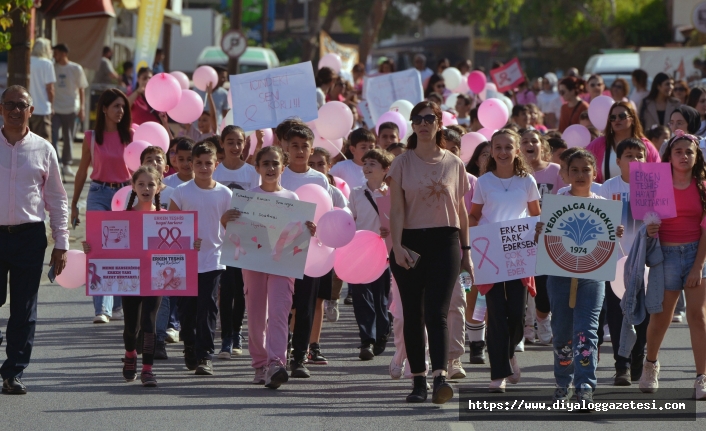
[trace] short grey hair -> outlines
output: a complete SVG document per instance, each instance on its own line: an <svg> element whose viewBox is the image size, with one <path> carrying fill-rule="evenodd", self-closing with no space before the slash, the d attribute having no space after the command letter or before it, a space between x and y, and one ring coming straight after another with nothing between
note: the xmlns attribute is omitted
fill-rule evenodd
<svg viewBox="0 0 706 431"><path fill-rule="evenodd" d="M33 105L33 101L31 96L29 92L25 87L18 85L12 85L7 88L2 94L0 102L4 102L6 94L17 93L24 95L26 95L27 100L29 105Z"/></svg>
<svg viewBox="0 0 706 431"><path fill-rule="evenodd" d="M427 61L426 56L420 53L414 56L414 60L421 59L425 62Z"/></svg>

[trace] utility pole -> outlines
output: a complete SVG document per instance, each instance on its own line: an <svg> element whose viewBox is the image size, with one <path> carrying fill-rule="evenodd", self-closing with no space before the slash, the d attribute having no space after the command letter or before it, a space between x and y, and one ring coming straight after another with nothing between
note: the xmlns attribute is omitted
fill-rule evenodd
<svg viewBox="0 0 706 431"><path fill-rule="evenodd" d="M230 24L230 28L237 30L242 30L242 0L232 0L232 4ZM229 75L234 75L238 73L238 58L229 58L228 67L228 71Z"/></svg>
<svg viewBox="0 0 706 431"><path fill-rule="evenodd" d="M267 43L268 39L268 35L269 9L269 0L262 0L262 46L265 47Z"/></svg>
<svg viewBox="0 0 706 431"><path fill-rule="evenodd" d="M16 8L11 15L13 23L10 29L10 42L11 48L8 54L8 86L15 85L20 85L29 89L30 55L30 42L31 38L29 22L23 22L22 17L22 9Z"/></svg>

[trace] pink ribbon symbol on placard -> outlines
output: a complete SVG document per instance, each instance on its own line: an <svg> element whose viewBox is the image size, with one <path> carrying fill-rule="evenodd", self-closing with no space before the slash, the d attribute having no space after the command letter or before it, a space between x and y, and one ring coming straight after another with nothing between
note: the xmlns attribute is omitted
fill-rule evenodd
<svg viewBox="0 0 706 431"><path fill-rule="evenodd" d="M279 262L283 249L292 243L303 231L301 222L289 222L285 227L281 233L279 238L272 252L272 259Z"/></svg>
<svg viewBox="0 0 706 431"><path fill-rule="evenodd" d="M103 245L104 248L107 247L108 239L109 235L109 231L110 231L108 226L105 226L103 229L103 236L104 240Z"/></svg>
<svg viewBox="0 0 706 431"><path fill-rule="evenodd" d="M246 108L246 109L244 114L247 120L243 123L246 124L249 122L255 122L254 118L253 117L257 112L257 108L255 105L251 105Z"/></svg>
<svg viewBox="0 0 706 431"><path fill-rule="evenodd" d="M182 247L178 240L181 236L181 232L180 229L175 227L170 229L166 227L161 227L158 232L158 235L161 241L157 248L161 250L162 245L166 245L168 249L171 249L174 244L180 249L182 249ZM173 241L168 242L170 238Z"/></svg>
<svg viewBox="0 0 706 431"><path fill-rule="evenodd" d="M235 246L234 259L234 260L238 260L240 256L244 256L246 253L245 249L241 246L241 240L239 236L236 233L230 234L229 239Z"/></svg>
<svg viewBox="0 0 706 431"><path fill-rule="evenodd" d="M502 72L498 74L498 85L502 87L507 80L508 85L509 84L513 83L512 82L508 76L508 73L506 72Z"/></svg>
<svg viewBox="0 0 706 431"><path fill-rule="evenodd" d="M88 266L88 277L90 290L95 290L97 289L97 285L101 282L101 277L100 277L96 275L97 269L96 265L92 263L91 262Z"/></svg>
<svg viewBox="0 0 706 431"><path fill-rule="evenodd" d="M487 256L487 252L489 247L490 241L484 237L480 237L472 241L472 246L474 250L481 254L481 259L478 265L478 269L482 268L483 263L487 260L487 262L491 264L496 270L496 274L499 274L499 267ZM485 249L482 251L474 245L475 243L482 240L485 241Z"/></svg>

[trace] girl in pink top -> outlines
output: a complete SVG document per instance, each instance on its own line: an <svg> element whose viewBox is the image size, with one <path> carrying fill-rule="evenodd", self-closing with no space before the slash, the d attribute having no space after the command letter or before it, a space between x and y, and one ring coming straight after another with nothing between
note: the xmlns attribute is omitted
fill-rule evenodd
<svg viewBox="0 0 706 431"><path fill-rule="evenodd" d="M253 383L275 389L288 381L288 374L285 367L289 330L288 319L292 307L294 290L294 278L286 277L243 269L244 288L248 313L249 337L248 346L255 372ZM270 194L284 198L298 200L298 196L293 192L285 189L280 185L280 179L284 166L284 156L280 147L271 146L264 148L257 153L255 160L256 169L261 177L261 186L250 190L254 192ZM316 226L309 220L306 225L311 235L315 236Z"/></svg>
<svg viewBox="0 0 706 431"><path fill-rule="evenodd" d="M160 123L160 120L156 112L148 103L144 95L147 82L153 77L153 73L147 66L139 69L137 77L137 88L128 96L133 123L139 125L151 121Z"/></svg>
<svg viewBox="0 0 706 431"><path fill-rule="evenodd" d="M662 220L661 224L647 224L647 234L653 237L658 234L664 260L662 264L664 271L664 298L662 304L662 312L651 314L647 332L647 348L646 359L639 385L642 392L652 393L657 391L660 366L658 359L659 350L673 317L677 301L683 289L686 297L686 311L697 375L694 385L695 399L706 399L706 323L706 288L704 264L706 260L706 226L702 221L706 215L706 172L703 154L699 147L699 138L677 129L674 137L669 141L662 162L671 163L677 213L676 218Z"/></svg>

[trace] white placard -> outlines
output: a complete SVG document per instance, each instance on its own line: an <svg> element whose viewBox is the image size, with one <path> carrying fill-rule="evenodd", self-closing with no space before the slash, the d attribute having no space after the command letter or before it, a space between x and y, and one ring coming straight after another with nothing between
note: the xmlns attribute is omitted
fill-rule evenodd
<svg viewBox="0 0 706 431"><path fill-rule="evenodd" d="M364 78L364 97L368 102L369 111L373 121L376 121L383 113L387 112L392 104L398 100L406 100L415 105L425 99L422 87L421 76L417 70L413 68L408 70ZM368 127L372 127L376 124L366 124Z"/></svg>

